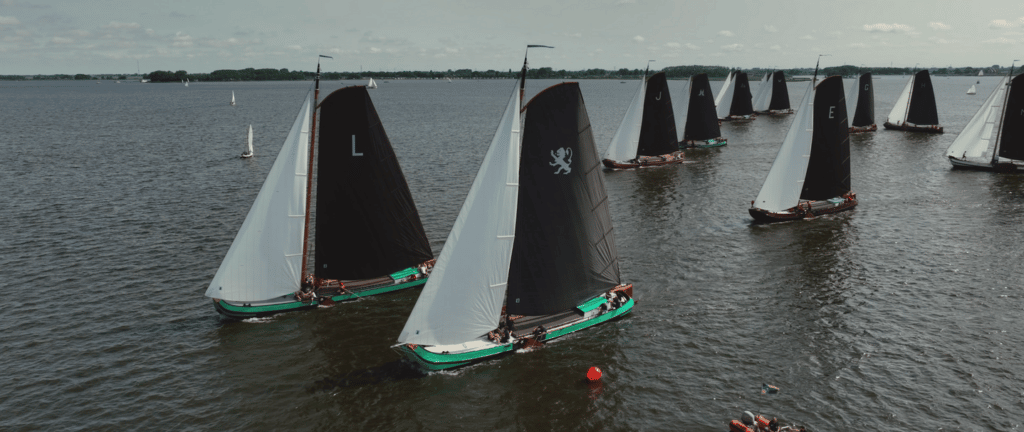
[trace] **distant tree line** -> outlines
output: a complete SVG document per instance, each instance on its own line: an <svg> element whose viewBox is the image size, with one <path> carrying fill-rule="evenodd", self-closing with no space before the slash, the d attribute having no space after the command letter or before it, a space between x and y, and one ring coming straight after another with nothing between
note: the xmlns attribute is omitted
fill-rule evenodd
<svg viewBox="0 0 1024 432"><path fill-rule="evenodd" d="M316 72L266 68L247 68L239 70L224 69L206 73L189 73L185 70L171 71L158 70L141 76L154 82L209 81L279 81L312 80ZM326 72L321 75L324 80L409 79L499 79L518 78L520 69L475 71L470 69L450 70L444 71L386 71ZM617 70L593 69L570 71L543 67L528 70L527 79L637 79L644 73L644 69L630 69L622 68ZM920 69L885 67L869 67L863 68L851 65L823 67L818 72L819 76L841 75L852 76L864 72L870 72L876 75L909 75ZM706 73L712 78L724 78L732 69L726 66L688 65L662 68L669 79L684 79L700 73ZM50 80L132 79L125 75L107 74L98 75L78 74L72 75L59 74L55 75L0 75L0 80L22 80L27 79ZM1009 68L993 65L985 68L967 67L928 68L933 75L957 75L976 76L981 70L987 75L999 75L1009 72ZM787 76L812 75L814 68L791 68L782 70ZM741 69L749 74L751 80L759 79L765 73L774 69L762 68Z"/></svg>

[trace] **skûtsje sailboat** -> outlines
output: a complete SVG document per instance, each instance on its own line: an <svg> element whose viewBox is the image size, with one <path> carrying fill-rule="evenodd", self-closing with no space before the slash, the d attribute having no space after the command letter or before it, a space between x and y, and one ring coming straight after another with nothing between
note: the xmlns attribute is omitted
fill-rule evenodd
<svg viewBox="0 0 1024 432"><path fill-rule="evenodd" d="M723 146L727 144L727 139L722 136L713 95L707 74L701 73L690 77L684 95L688 96L680 106L684 108L678 112L676 129L679 136L679 148L707 148Z"/></svg>
<svg viewBox="0 0 1024 432"><path fill-rule="evenodd" d="M1005 172L1024 171L1024 114L1024 74L1011 78L1007 76L1002 78L993 91L947 150L947 157L954 168Z"/></svg>
<svg viewBox="0 0 1024 432"><path fill-rule="evenodd" d="M731 71L727 77L720 92L716 97L716 109L719 120L747 120L756 119L752 102L752 95L749 86L747 73L739 71Z"/></svg>
<svg viewBox="0 0 1024 432"><path fill-rule="evenodd" d="M277 158L233 242L206 292L221 315L241 319L297 310L394 291L423 284L431 269L433 257L405 178L365 86L347 87L333 92L319 104L315 104L319 88L319 64L313 101L308 93ZM316 154L316 199L314 207L310 195L314 159ZM306 272L310 240L314 243L314 272ZM312 240L309 231L310 211L316 211L316 228ZM310 139L316 136L316 107L321 115L319 140Z"/></svg>
<svg viewBox="0 0 1024 432"><path fill-rule="evenodd" d="M877 130L877 126L874 120L874 108L873 85L871 72L867 72L854 79L849 90L846 94L847 112L851 133L858 132L868 132Z"/></svg>
<svg viewBox="0 0 1024 432"><path fill-rule="evenodd" d="M768 114L791 114L795 111L791 108L784 71L767 72L762 80L752 103L754 112Z"/></svg>
<svg viewBox="0 0 1024 432"><path fill-rule="evenodd" d="M841 77L833 76L824 79L816 85L813 79L798 108L797 114L762 187L756 199L752 202L748 213L758 222L774 222L799 219L844 211L854 208L857 204L856 196L850 189L850 165L849 132Z"/></svg>
<svg viewBox="0 0 1024 432"><path fill-rule="evenodd" d="M632 285L621 285L617 256L602 173L584 103L577 83L567 82L547 88L533 98L521 115L520 104L527 66L524 61L523 73L509 100L496 133L433 271L393 348L423 370L443 370L485 360L551 340L622 316L633 309ZM520 140L520 115L526 116Z"/></svg>
<svg viewBox="0 0 1024 432"><path fill-rule="evenodd" d="M683 162L683 156L678 146L675 120L665 72L656 73L648 79L645 75L613 139L602 162L609 169L625 169L673 164Z"/></svg>
<svg viewBox="0 0 1024 432"><path fill-rule="evenodd" d="M924 69L912 76L901 93L883 126L887 129L916 132L943 133L943 128L939 123L933 87L928 70Z"/></svg>

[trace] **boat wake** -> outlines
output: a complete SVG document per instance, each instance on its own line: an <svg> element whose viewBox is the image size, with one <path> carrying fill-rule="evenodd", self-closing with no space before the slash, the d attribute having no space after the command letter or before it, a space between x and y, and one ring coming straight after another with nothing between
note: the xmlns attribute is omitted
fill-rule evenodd
<svg viewBox="0 0 1024 432"><path fill-rule="evenodd" d="M266 317L257 317L249 318L241 320L242 322L254 324L260 324L267 323L275 321L274 317L270 316Z"/></svg>

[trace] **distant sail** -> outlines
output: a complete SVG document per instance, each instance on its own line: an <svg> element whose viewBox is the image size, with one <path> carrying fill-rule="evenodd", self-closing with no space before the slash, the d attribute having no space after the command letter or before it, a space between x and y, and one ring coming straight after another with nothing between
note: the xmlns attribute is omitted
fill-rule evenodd
<svg viewBox="0 0 1024 432"><path fill-rule="evenodd" d="M863 127L875 124L874 117L873 85L871 72L862 73L858 78L852 80L850 91L846 94L847 112L851 119L850 126L855 127Z"/></svg>
<svg viewBox="0 0 1024 432"><path fill-rule="evenodd" d="M679 150L675 127L675 120L665 72L658 72L648 78L646 88L641 129L636 156L657 156L671 153Z"/></svg>
<svg viewBox="0 0 1024 432"><path fill-rule="evenodd" d="M713 100L713 95L707 74L702 73L691 77L690 80L688 104L682 141L702 141L721 137L721 132Z"/></svg>
<svg viewBox="0 0 1024 432"><path fill-rule="evenodd" d="M971 85L971 86L966 93L966 94L970 95L973 95L977 93L976 87L975 85Z"/></svg>

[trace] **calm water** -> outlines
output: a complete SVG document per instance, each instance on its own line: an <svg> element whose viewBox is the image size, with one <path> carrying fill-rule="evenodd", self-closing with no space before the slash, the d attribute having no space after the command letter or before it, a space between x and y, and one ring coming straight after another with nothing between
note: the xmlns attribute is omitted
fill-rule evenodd
<svg viewBox="0 0 1024 432"><path fill-rule="evenodd" d="M0 84L0 290L8 300L0 315L0 430L374 430L728 430L727 422L748 409L816 430L1014 430L1024 421L1024 302L1021 294L1024 223L1024 175L952 171L943 153L996 84L996 77L983 77L976 96L964 95L975 77L933 77L944 136L883 131L851 136L853 184L861 203L853 212L798 222L755 227L746 211L770 168L793 115L723 125L728 147L688 153L689 164L606 174L623 278L635 284L638 306L628 318L561 339L545 347L452 372L421 375L405 367L391 349L420 291L416 290L252 322L223 321L203 294L258 192L310 83L193 83L188 89L176 84L20 82ZM512 81L391 81L370 92L407 176L435 254L439 253L485 152L513 85ZM590 81L581 83L600 151L608 146L637 82ZM876 123L882 124L907 78L876 79ZM256 158L238 159L248 124L255 130ZM592 388L581 381L592 364L606 370L602 384ZM808 84L790 83L791 101L798 102ZM529 81L529 97L556 81ZM780 386L779 395L761 395L762 382ZM355 83L328 82L326 91ZM239 105L227 105L233 89Z"/></svg>

